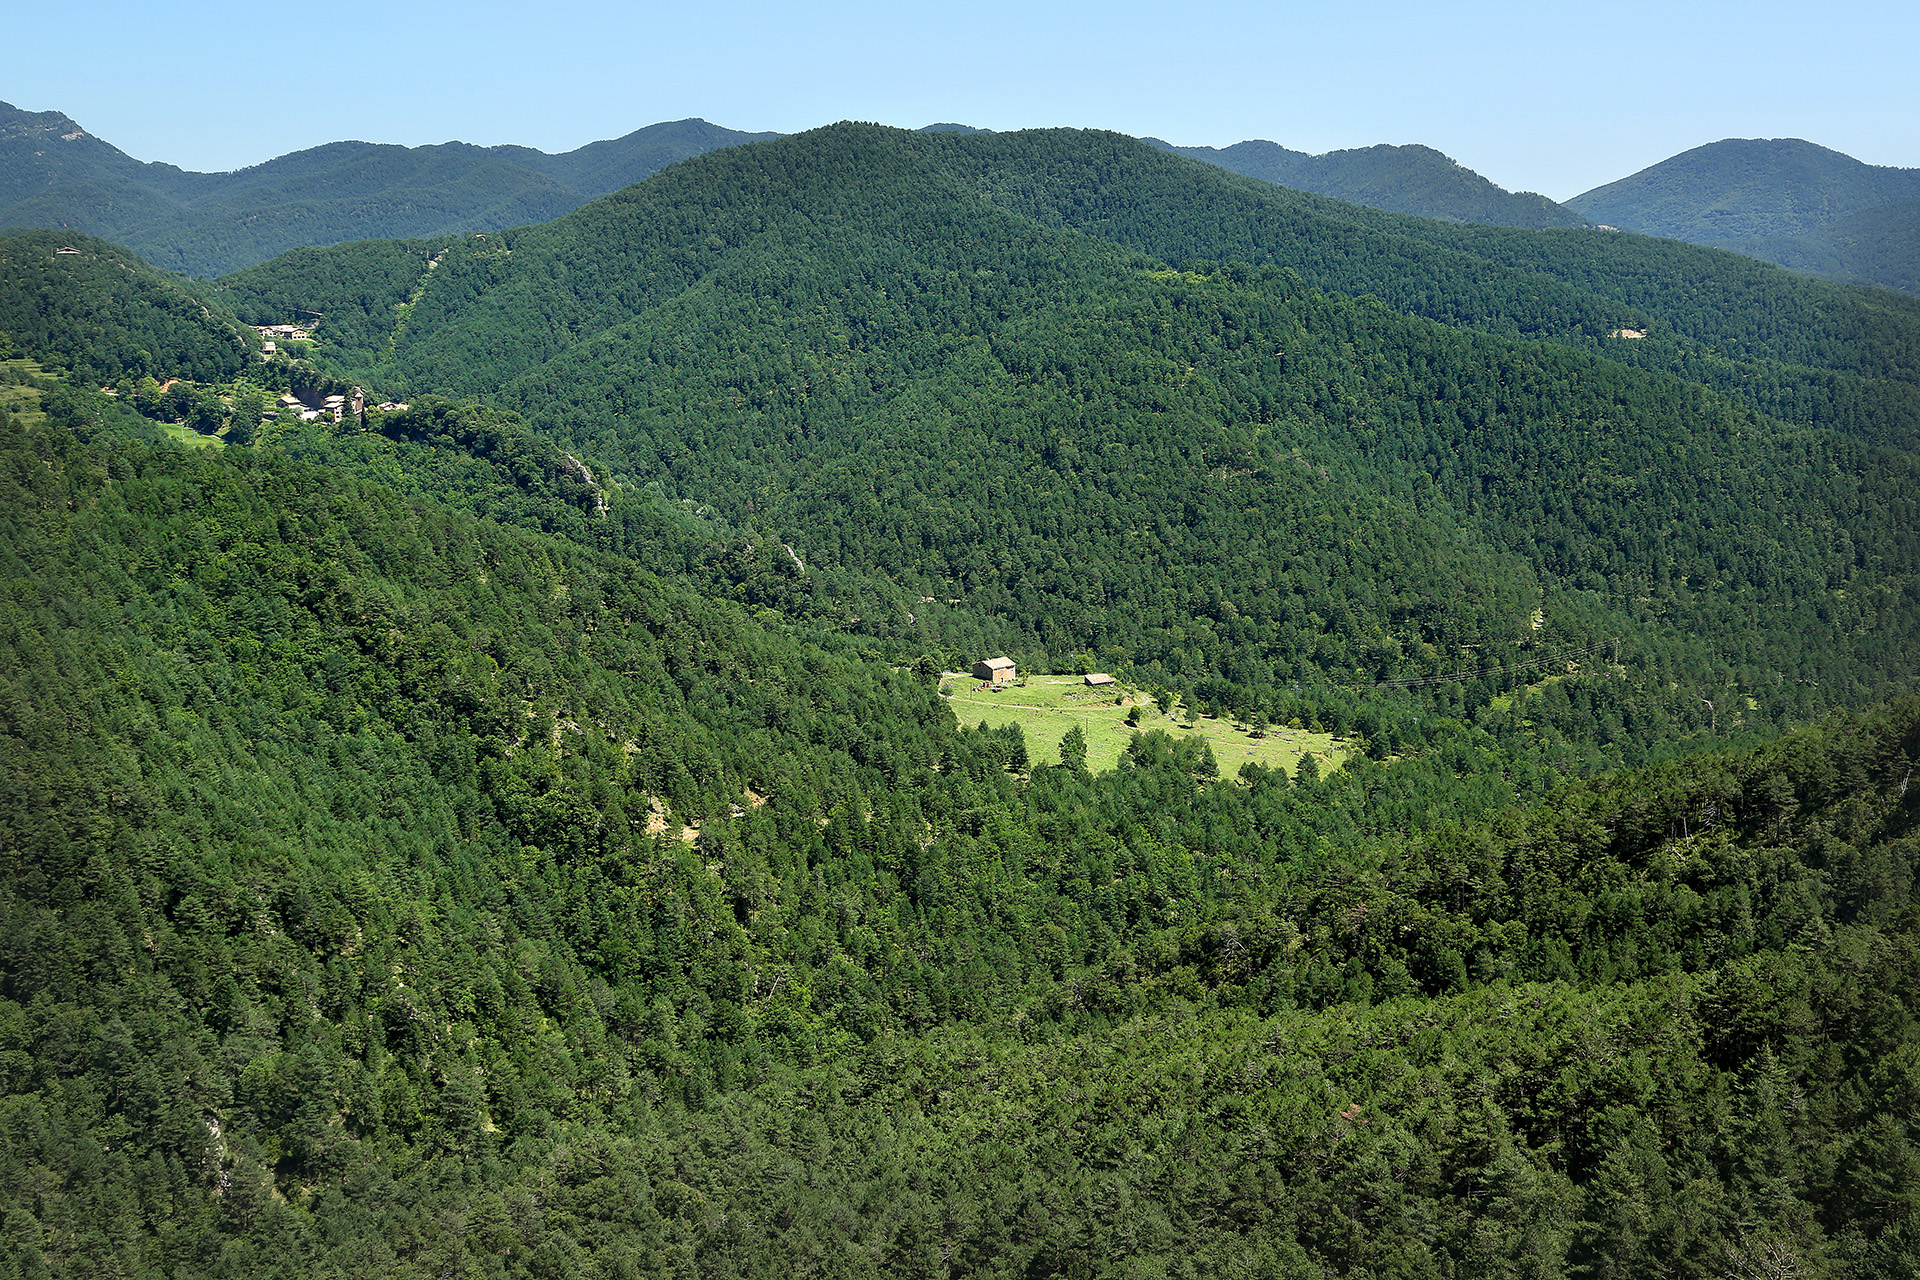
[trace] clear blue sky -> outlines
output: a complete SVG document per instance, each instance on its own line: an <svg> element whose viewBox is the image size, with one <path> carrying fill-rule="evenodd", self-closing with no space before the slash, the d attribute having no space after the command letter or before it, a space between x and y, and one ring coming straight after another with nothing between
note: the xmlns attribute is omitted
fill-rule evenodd
<svg viewBox="0 0 1920 1280"><path fill-rule="evenodd" d="M737 129L791 132L847 118L911 126L950 120L988 127L1091 126L1209 146L1262 137L1310 152L1382 142L1431 144L1504 186L1565 198L1719 137L1803 137L1874 163L1920 168L1920 5L1865 3L1388 3L1229 3L1194 6L997 1L932 9L844 0L814 6L737 0L667 6L568 0L537 4L193 0L164 4L76 0L14 13L0 98L31 110L60 110L135 157L206 170L234 168L328 141L519 143L557 152L663 120L697 116Z"/></svg>

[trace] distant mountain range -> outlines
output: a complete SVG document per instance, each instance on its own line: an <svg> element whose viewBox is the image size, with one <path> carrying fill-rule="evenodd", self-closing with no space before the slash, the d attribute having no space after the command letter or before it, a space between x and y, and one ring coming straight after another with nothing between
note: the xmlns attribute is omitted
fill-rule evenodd
<svg viewBox="0 0 1920 1280"><path fill-rule="evenodd" d="M1150 145L1266 181L1388 211L1451 221L1531 228L1584 227L1588 219L1536 193L1507 191L1431 147L1379 145L1312 155L1262 140L1245 141L1226 148L1173 146L1155 138L1145 138Z"/></svg>
<svg viewBox="0 0 1920 1280"><path fill-rule="evenodd" d="M133 159L60 112L28 112L0 102L0 226L63 229L114 239L160 267L200 276L225 275L294 248L366 239L428 238L547 222L675 163L712 150L782 136L729 129L698 119L664 122L557 155L514 145L482 147L458 141L413 148L345 140L293 153L229 173L199 173ZM1149 137L1153 147L1275 184L1389 212L1461 223L1536 229L1577 228L1596 223L1728 250L1840 281L1920 293L1920 171L1877 167L1802 140L1725 140L1689 151L1560 205L1537 193L1508 191L1428 146L1386 145L1309 154L1259 139L1224 147L1177 146ZM960 123L937 123L921 133L991 133Z"/></svg>
<svg viewBox="0 0 1920 1280"><path fill-rule="evenodd" d="M1287 187L1387 211L1448 221L1531 228L1589 226L1587 219L1535 192L1509 192L1431 147L1385 145L1333 151L1318 155L1294 151L1267 140L1247 140L1225 148L1173 145L1153 136L1140 139L1153 147ZM945 123L925 126L921 132L992 132L961 124Z"/></svg>
<svg viewBox="0 0 1920 1280"><path fill-rule="evenodd" d="M549 221L676 161L714 149L778 136L730 130L696 119L662 123L556 155L521 146L482 147L458 142L412 148L343 140L228 173L199 173L135 160L59 112L31 113L0 102L0 227L39 227L82 231L122 243L156 265L196 275L219 275L265 260L291 248L370 238L422 237Z"/></svg>
<svg viewBox="0 0 1920 1280"><path fill-rule="evenodd" d="M0 226L70 229L118 241L156 265L194 275L217 276L264 261L292 248L374 238L424 238L546 222L681 160L716 148L778 137L777 133L736 131L695 119L663 123L555 156L522 146L483 147L457 142L411 148L347 140L301 151L230 173L198 173L133 159L60 112L32 113L0 102ZM1385 210L1452 221L1523 227L1582 226L1586 220L1537 194L1508 192L1428 146L1382 146L1310 155L1264 141L1246 141L1227 148L1177 147L1148 137L1149 145L1281 185ZM948 122L925 125L921 132L988 133L974 126Z"/></svg>
<svg viewBox="0 0 1920 1280"><path fill-rule="evenodd" d="M1727 249L1837 280L1920 293L1920 170L1874 166L1801 139L1726 139L1687 151L1568 201L1566 205L1600 224Z"/></svg>

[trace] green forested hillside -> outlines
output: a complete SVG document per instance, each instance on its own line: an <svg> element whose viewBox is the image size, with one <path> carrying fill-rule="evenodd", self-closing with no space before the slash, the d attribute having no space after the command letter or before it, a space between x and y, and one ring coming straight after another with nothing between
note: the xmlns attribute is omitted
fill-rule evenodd
<svg viewBox="0 0 1920 1280"><path fill-rule="evenodd" d="M465 237L449 236L431 240L364 240L336 246L292 249L267 263L222 278L214 297L252 324L317 323L323 340L336 362L369 367L386 361L393 345L406 331L413 299L430 281L429 273L450 248L463 244ZM351 361L338 358L347 351L354 353Z"/></svg>
<svg viewBox="0 0 1920 1280"><path fill-rule="evenodd" d="M420 245L387 287L354 292L397 248L347 247L234 277L223 295L244 308L297 280L333 314L331 359L397 385L490 395L602 460L618 475L766 530L807 562L892 583L891 616L861 623L910 645L1012 644L1036 661L1091 650L1170 687L1220 681L1208 696L1285 719L1300 686L1412 679L1534 655L1524 644L1624 639L1630 658L1593 731L1619 759L1719 720L1706 704L1729 697L1749 722L1782 723L1904 682L1913 641L1912 432L1899 419L1906 329L1851 347L1846 327L1873 332L1861 306L1829 319L1827 347L1796 347L1856 392L1871 369L1893 411L1799 428L1752 411L1771 404L1740 375L1783 363L1747 318L1755 360L1726 367L1746 406L1671 373L1612 360L1615 350L1680 370L1701 345L1669 334L1658 357L1607 333L1642 313L1579 285L1489 265L1491 257L1322 212L1324 205L1098 133L920 134L853 125L705 157L551 224L450 245L430 272ZM1342 296L1384 276L1427 300L1422 317ZM404 288L408 300L383 338L378 326Z"/></svg>
<svg viewBox="0 0 1920 1280"><path fill-rule="evenodd" d="M1905 1277L1920 1269L1920 915L1915 908L1914 459L1898 419L1903 317L1813 280L1816 340L1788 351L1769 272L1745 311L1635 314L1590 281L1670 282L1628 247L1496 266L1526 232L1392 225L1102 135L917 135L856 125L698 160L543 229L302 253L197 297L103 244L22 271L0 434L0 1276L1182 1276ZM1001 647L1065 673L1112 666L1161 703L1336 735L1352 746L1339 770L1242 765L1148 717L1110 772L1087 771L1085 744L960 723L936 686L941 668ZM219 355L228 307L324 311L314 363ZM269 386L333 387L344 374L411 404L338 422L287 411L234 431ZM158 379L233 417L219 449L176 448ZM1447 323L1333 281L1376 278L1375 254L1421 271ZM1173 194L1186 174L1192 221L1126 214ZM1682 324L1719 322L1751 345L1710 345ZM1673 332L1608 338L1629 317Z"/></svg>
<svg viewBox="0 0 1920 1280"><path fill-rule="evenodd" d="M1270 182L1340 200L1419 217L1532 228L1585 226L1587 219L1535 193L1506 191L1430 147L1378 145L1313 155L1294 151L1265 140L1251 140L1225 147L1176 147L1151 138L1144 141L1172 152Z"/></svg>
<svg viewBox="0 0 1920 1280"><path fill-rule="evenodd" d="M1161 734L1143 735L1118 772L1093 779L1002 736L960 730L927 687L777 632L614 559L269 455L160 453L102 434L88 446L51 426L7 438L7 537L4 959L0 963L7 1266L23 1275L856 1274L1462 1273L1718 1275L1742 1259L1786 1260L1808 1275L1896 1276L1914 1260L1912 822L1920 711L1910 702L1733 755L1583 785L1513 813L1453 775L1476 758L1471 736L1421 762L1229 780Z"/></svg>
<svg viewBox="0 0 1920 1280"><path fill-rule="evenodd" d="M57 232L25 232L0 237L0 332L9 335L14 345L98 385L124 377L157 374L206 381L229 379L256 359L261 346L257 335L128 251L98 239Z"/></svg>
<svg viewBox="0 0 1920 1280"><path fill-rule="evenodd" d="M1905 298L1808 279L1729 253L1635 236L1452 225L1361 208L1188 165L1114 134L1034 132L982 139L920 138L909 153L915 163L947 170L1018 213L1113 241L1176 265L1192 260L1283 265L1323 292L1374 296L1409 314L1509 336L1546 337L1692 377L1730 361L1715 383L1779 417L1842 429L1857 421L1910 419L1901 383L1920 384L1920 308ZM235 307L286 307L289 293L304 293L318 309L342 308L370 333L341 335L349 362L377 357L420 272L373 290L382 268L360 261L371 245L342 247L297 260L289 258L230 279ZM1615 329L1650 327L1649 338L1636 343L1607 338ZM689 179L724 186L731 168Z"/></svg>
<svg viewBox="0 0 1920 1280"><path fill-rule="evenodd" d="M1907 298L1815 281L1711 249L1583 230L1533 230L1457 225L1401 216L1193 170L1109 135L1081 135L1068 146L1057 133L1004 136L991 145L949 143L943 160L970 173L997 202L1045 222L1097 235L1174 263L1195 260L1285 265L1318 289L1356 296L1370 294L1401 311L1454 325L1607 349L1610 355L1638 351L1606 336L1617 328L1652 326L1651 338L1670 337L1689 353L1702 349L1800 373L1807 367L1920 384L1920 307Z"/></svg>

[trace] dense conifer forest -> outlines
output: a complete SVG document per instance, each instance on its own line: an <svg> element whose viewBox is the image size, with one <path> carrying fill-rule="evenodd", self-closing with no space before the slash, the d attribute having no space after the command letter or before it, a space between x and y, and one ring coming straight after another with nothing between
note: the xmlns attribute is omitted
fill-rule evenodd
<svg viewBox="0 0 1920 1280"><path fill-rule="evenodd" d="M27 1276L1803 1276L1889 1280L1920 1270L1920 925L1916 899L1913 314L1902 299L1791 277L1726 255L1587 232L1448 228L1281 191L1110 135L920 135L849 126L698 158L558 222L497 235L309 250L201 288L96 240L0 239L0 1274ZM1113 669L1145 712L1114 770L1089 771L1084 741L959 720L939 674L1004 648L1031 674ZM1338 767L1241 765L1179 729L1173 706L1244 727L1309 726L1350 744ZM265 358L248 330L321 311L315 346ZM370 408L338 421L293 399L359 384Z"/></svg>

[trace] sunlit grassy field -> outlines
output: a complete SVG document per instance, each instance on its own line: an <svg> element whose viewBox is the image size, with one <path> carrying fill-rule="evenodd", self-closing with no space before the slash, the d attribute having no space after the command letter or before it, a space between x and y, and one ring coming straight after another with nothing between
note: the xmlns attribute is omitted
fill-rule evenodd
<svg viewBox="0 0 1920 1280"><path fill-rule="evenodd" d="M181 424L169 423L161 423L159 428L164 434L176 442L192 448L215 447L224 447L225 440L216 435L204 435Z"/></svg>
<svg viewBox="0 0 1920 1280"><path fill-rule="evenodd" d="M4 408L18 420L23 427L31 427L44 420L40 407L42 393L39 389L10 381L7 377L0 377L0 408ZM0 361L0 369L7 370L9 376L41 376L43 371L36 361L24 359Z"/></svg>
<svg viewBox="0 0 1920 1280"><path fill-rule="evenodd" d="M1114 686L1101 690L1087 688L1078 676L1041 675L1026 677L1021 685L979 692L979 682L964 673L946 673L941 686L961 723L997 726L1015 722L1022 727L1031 760L1037 764L1057 762L1059 740L1077 724L1088 741L1088 767L1095 772L1113 769L1134 732L1158 729L1174 735L1202 737L1209 743L1222 774L1230 777L1248 760L1293 772L1304 755L1314 753L1323 771L1340 766L1348 745L1326 734L1275 726L1261 739L1225 719L1201 719L1191 725L1184 707L1169 718L1145 692ZM1138 729L1128 724L1127 715L1137 704L1142 712Z"/></svg>

